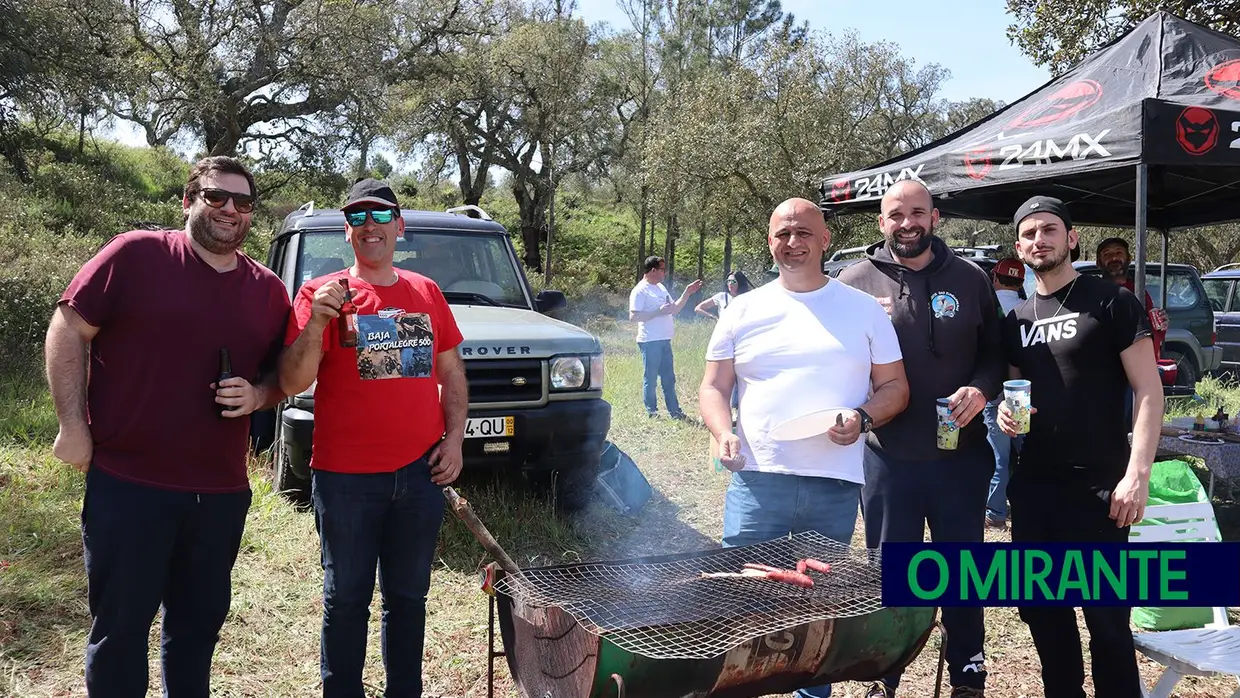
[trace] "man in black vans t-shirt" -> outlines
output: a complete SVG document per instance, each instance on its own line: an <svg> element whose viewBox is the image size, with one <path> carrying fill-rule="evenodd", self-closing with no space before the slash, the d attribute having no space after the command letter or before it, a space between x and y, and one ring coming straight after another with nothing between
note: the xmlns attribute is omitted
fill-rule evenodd
<svg viewBox="0 0 1240 698"><path fill-rule="evenodd" d="M1146 309L1129 290L1100 278L1078 274L1068 259L1078 239L1064 203L1050 197L1033 197L1019 209L1014 219L1018 255L1036 274L1038 291L1008 314L1004 326L1004 341L1012 378L1029 379L1034 410L1018 464L1012 470L1009 490L1012 542L1126 542L1132 524L1142 519L1148 496L1148 482L1163 419L1163 398ZM1084 698L1084 672L1078 628L1073 608L1020 608L1021 619L1029 626L1041 663L1046 697ZM1094 607L1083 609L1090 640L1093 680L1097 698L1137 698L1141 691L1127 607ZM1013 436L1016 428L1005 405L1000 406L999 427ZM1136 397L1132 425L1126 421L1126 392L1131 385Z"/></svg>

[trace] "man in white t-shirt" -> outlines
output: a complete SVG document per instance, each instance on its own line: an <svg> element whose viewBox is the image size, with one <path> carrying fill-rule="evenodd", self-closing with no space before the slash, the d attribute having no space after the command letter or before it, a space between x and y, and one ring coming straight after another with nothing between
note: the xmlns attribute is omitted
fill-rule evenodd
<svg viewBox="0 0 1240 698"><path fill-rule="evenodd" d="M670 416L675 419L685 419L675 392L674 360L671 341L674 333L673 316L682 310L690 297L699 290L702 284L701 280L696 280L687 286L678 300L673 301L663 282L667 266L661 257L651 256L644 261L644 276L631 291L629 303L629 319L638 322L637 343L643 360L643 401L648 416L653 417L657 415L656 381L662 383L665 405Z"/></svg>
<svg viewBox="0 0 1240 698"><path fill-rule="evenodd" d="M780 278L734 299L716 326L707 350L705 373L699 392L700 406L706 425L719 444L720 460L732 473L725 501L723 545L727 547L754 544L810 530L849 545L857 521L863 479L863 433L890 420L907 406L908 388L899 343L889 316L874 297L828 278L822 271L822 257L831 240L820 209L810 201L798 198L782 202L771 216L767 241ZM830 408L842 409L843 424L800 440L778 440L771 430L790 419ZM734 434L728 400L734 385L739 385L739 416ZM830 685L798 690L801 698L829 697Z"/></svg>

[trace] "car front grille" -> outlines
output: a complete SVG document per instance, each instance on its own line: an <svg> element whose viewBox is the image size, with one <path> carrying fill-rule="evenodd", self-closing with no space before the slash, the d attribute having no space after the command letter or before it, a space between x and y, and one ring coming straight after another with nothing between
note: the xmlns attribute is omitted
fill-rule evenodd
<svg viewBox="0 0 1240 698"><path fill-rule="evenodd" d="M469 400L471 404L518 402L536 402L542 399L543 391L543 362L538 359L491 360L477 359L466 359L465 364L469 388Z"/></svg>

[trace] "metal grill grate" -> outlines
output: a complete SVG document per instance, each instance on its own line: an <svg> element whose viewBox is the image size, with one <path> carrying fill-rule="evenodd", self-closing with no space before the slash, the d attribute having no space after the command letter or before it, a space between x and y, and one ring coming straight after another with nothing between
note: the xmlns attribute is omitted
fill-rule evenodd
<svg viewBox="0 0 1240 698"><path fill-rule="evenodd" d="M881 560L877 550L854 549L812 531L761 544L693 554L627 562L595 563L530 569L501 577L495 588L526 606L560 608L572 615L587 631L603 636L622 649L652 659L706 659L715 657L749 640L809 622L868 614L881 608ZM801 558L815 558L831 565L830 573L806 572L815 581L812 589L761 578L701 578L703 572L740 572L746 562L793 570Z"/></svg>

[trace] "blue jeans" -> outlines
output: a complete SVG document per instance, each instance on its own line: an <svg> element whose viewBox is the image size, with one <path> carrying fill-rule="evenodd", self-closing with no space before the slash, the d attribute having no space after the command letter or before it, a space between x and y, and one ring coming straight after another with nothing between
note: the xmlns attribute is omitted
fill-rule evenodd
<svg viewBox="0 0 1240 698"><path fill-rule="evenodd" d="M148 694L148 638L155 615L163 607L161 658L164 695L173 698L208 698L212 657L231 603L231 573L236 560L251 499L251 491L209 494L169 491L127 482L93 467L88 471L81 520L91 626L85 656L85 684L90 698L142 698Z"/></svg>
<svg viewBox="0 0 1240 698"><path fill-rule="evenodd" d="M1007 517L1007 486L1010 476L1010 467L1012 444L1012 438L1000 430L997 423L998 406L1000 400L988 403L983 412L984 421L988 431L988 440L994 452L995 462L995 471L991 480L987 505L987 512L990 517L999 521L1005 521Z"/></svg>
<svg viewBox="0 0 1240 698"><path fill-rule="evenodd" d="M643 403L648 414L655 414L658 410L656 391L656 381L661 382L666 407L670 415L675 416L682 414L675 391L675 383L674 360L671 340L657 340L638 343L643 363Z"/></svg>
<svg viewBox="0 0 1240 698"><path fill-rule="evenodd" d="M799 476L749 471L732 473L725 501L723 547L733 547L751 545L798 533L813 530L829 538L847 545L851 544L860 504L861 485L832 478ZM797 698L828 698L831 694L831 684L801 689L794 694Z"/></svg>
<svg viewBox="0 0 1240 698"><path fill-rule="evenodd" d="M441 488L430 481L430 465L424 457L392 473L348 474L314 470L312 478L312 491L324 573L321 666L324 698L363 698L363 668L365 662L370 605L376 579L376 565L383 602L381 649L387 678L385 698L419 698L422 694L422 662L424 647L426 596L429 590L431 569L445 506Z"/></svg>

